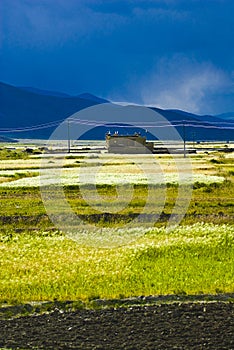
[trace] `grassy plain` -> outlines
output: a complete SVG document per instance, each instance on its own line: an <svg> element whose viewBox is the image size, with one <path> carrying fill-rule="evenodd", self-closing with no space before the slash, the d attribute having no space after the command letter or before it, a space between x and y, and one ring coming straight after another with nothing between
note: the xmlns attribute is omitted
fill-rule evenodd
<svg viewBox="0 0 234 350"><path fill-rule="evenodd" d="M23 177L31 179L38 176L42 161L34 155L25 154L20 151L9 155L9 151L4 150L0 166L1 176L0 199L0 302L9 304L33 301L80 299L86 301L98 298L119 298L143 295L172 294L225 293L234 291L234 217L233 213L234 199L234 164L233 153L214 152L191 155L193 173L200 175L200 181L194 181L191 200L186 214L179 227L169 232L165 228L176 201L179 185L174 181L166 183L166 200L159 219L147 234L139 224L138 229L143 231L138 239L124 246L111 249L85 246L70 239L50 221L42 201L40 189L35 186L18 186L18 182ZM65 186L65 195L73 210L86 222L95 222L98 227L103 226L113 228L123 225L141 212L146 202L147 184L137 182L134 186L134 193L129 205L120 212L109 216L105 221L102 212L86 203L77 184ZM64 160L63 169L72 169L80 166L89 168L101 165L105 157L104 167L106 172L132 172L135 165L117 158L105 162L107 156L71 155ZM111 207L116 198L116 185L98 184L97 189L104 202ZM173 174L176 170L169 156L156 156L164 172ZM207 181L208 176L217 176L222 181ZM46 166L54 166L48 162Z"/></svg>

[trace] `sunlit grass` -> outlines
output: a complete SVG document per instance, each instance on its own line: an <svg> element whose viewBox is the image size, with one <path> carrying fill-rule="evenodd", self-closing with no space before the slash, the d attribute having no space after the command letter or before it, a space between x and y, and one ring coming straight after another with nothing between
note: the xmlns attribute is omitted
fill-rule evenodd
<svg viewBox="0 0 234 350"><path fill-rule="evenodd" d="M85 301L97 298L114 298L147 295L178 293L186 294L234 292L234 237L233 214L234 191L233 182L234 171L233 166L233 155L208 154L191 155L193 178L186 159L180 158L181 171L183 180L193 184L193 191L189 207L180 227L170 232L165 231L166 223L174 206L178 191L178 176L175 164L170 155L154 157L159 164L166 186L166 202L162 212L162 216L150 233L145 234L144 228L139 224L138 228L138 239L127 245L113 249L104 249L86 246L72 240L57 230L47 216L41 197L37 174L40 167L44 168L48 167L56 176L51 178L53 182L60 170L53 170L57 163L56 159L50 160L42 166L40 159L32 158L0 161L1 186L0 191L0 302L16 303L30 301L80 299ZM120 222L124 225L129 216L140 214L145 204L148 180L143 171L138 169L132 156L123 157L118 155L100 154L95 156L90 155L72 156L60 162L63 182L66 186L64 190L67 200L76 214L85 216L88 222L89 216L97 212L85 202L79 189L78 173L81 168L84 173L96 174L97 191L110 210L116 198L116 183L135 183L133 197L130 203L121 213ZM152 165L150 157L141 156L137 157L137 162L150 173ZM113 223L105 223L100 215L99 221L109 227L109 239L116 228L112 227L115 223L119 226L118 218L113 217ZM43 169L40 174L47 184L51 181L48 170ZM160 181L151 182L160 188ZM129 234L127 228L125 234Z"/></svg>
<svg viewBox="0 0 234 350"><path fill-rule="evenodd" d="M202 293L234 292L234 268L233 264L234 254L234 226L205 224L196 224L189 226L179 227L174 232L168 233L162 228L155 229L146 235L129 245L113 249L98 249L82 246L57 233L51 236L46 233L30 235L2 235L0 246L0 288L1 292L0 301L10 303L37 300L54 300L78 299L87 300L98 298L112 298L127 297L139 295L150 295L176 293L196 294Z"/></svg>

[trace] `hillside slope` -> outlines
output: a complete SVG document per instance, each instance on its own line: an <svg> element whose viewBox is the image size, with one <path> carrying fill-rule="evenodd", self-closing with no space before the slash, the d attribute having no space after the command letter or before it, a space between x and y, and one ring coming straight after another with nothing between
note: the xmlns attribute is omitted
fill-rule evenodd
<svg viewBox="0 0 234 350"><path fill-rule="evenodd" d="M77 96L71 96L58 92L46 91L34 88L16 87L0 82L0 135L2 135L1 129L10 128L21 128L33 126L65 119L78 111L91 106L102 103L107 103L108 101L88 93L81 94ZM234 125L234 120L229 113L226 117L226 113L223 119L222 115L216 116L198 115L179 110L164 110L159 108L149 107L163 116L176 127L181 136L189 140L234 140L234 133L232 128ZM18 133L12 132L3 135L18 138L48 138L53 130L52 128L47 128L34 131L30 131ZM104 139L106 133L109 129L112 133L116 127L112 129L109 124L108 126L95 127L92 131L83 136L83 138ZM130 133L136 131L132 128L126 129L122 128L120 133ZM155 119L156 123L155 127L157 127L157 113ZM147 138L151 138L151 134L146 134Z"/></svg>

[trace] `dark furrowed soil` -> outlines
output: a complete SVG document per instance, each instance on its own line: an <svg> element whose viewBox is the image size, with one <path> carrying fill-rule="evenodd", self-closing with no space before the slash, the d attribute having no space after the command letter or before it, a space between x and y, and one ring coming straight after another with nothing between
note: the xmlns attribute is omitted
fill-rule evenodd
<svg viewBox="0 0 234 350"><path fill-rule="evenodd" d="M144 306L136 306L125 308L94 310L80 310L72 312L64 312L58 309L49 314L44 314L37 316L29 316L16 318L9 320L0 320L0 347L19 349L118 349L138 350L147 349L164 349L168 350L175 349L191 350L195 349L234 350L234 303L215 302L205 303L180 303Z"/></svg>

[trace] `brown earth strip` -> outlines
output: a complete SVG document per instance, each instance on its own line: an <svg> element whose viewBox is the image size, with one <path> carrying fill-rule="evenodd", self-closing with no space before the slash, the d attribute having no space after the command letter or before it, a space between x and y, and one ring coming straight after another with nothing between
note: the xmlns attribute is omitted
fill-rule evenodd
<svg viewBox="0 0 234 350"><path fill-rule="evenodd" d="M8 320L0 320L0 347L16 349L113 349L141 350L146 349L170 349L193 350L204 349L215 350L219 349L226 350L234 350L234 302L200 302L198 303L177 303L113 308L94 310L79 310L72 312L68 312L58 309L46 314L21 317Z"/></svg>

